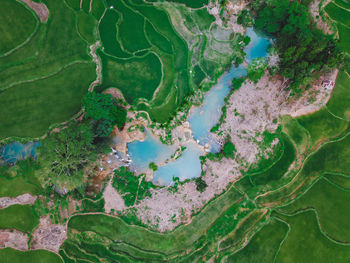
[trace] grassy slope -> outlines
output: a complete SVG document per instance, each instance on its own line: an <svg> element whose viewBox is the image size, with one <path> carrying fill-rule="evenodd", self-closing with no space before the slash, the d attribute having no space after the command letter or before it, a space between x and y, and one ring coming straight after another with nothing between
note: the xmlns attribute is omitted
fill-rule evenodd
<svg viewBox="0 0 350 263"><path fill-rule="evenodd" d="M25 6L26 5L16 1L10 0L1 0L0 17L0 32L1 36L0 47L0 55L1 55L11 50L21 44L32 34L36 27L38 20Z"/></svg>
<svg viewBox="0 0 350 263"><path fill-rule="evenodd" d="M271 218L269 223L262 228L259 232L255 234L246 247L239 251L227 257L227 262L244 263L248 263L273 262L273 261L281 243L288 231L288 226L280 221L276 220L275 218Z"/></svg>
<svg viewBox="0 0 350 263"><path fill-rule="evenodd" d="M38 250L25 252L17 250L10 248L6 248L4 249L0 249L0 262L5 263L24 263L22 262L31 263L63 263L63 262L60 257L52 252L45 250Z"/></svg>
<svg viewBox="0 0 350 263"><path fill-rule="evenodd" d="M276 258L276 263L282 262L285 263L296 263L294 262L303 263L316 262L320 263L325 262L338 262L336 263L348 262L350 255L350 247L337 244L331 241L321 233L316 219L316 215L314 211L308 211L292 216L288 216L278 215L278 217L284 220L290 225L291 229L287 239L283 244Z"/></svg>
<svg viewBox="0 0 350 263"><path fill-rule="evenodd" d="M285 213L291 214L297 211L312 207L312 208L316 209L322 230L335 240L346 242L350 242L350 223L348 219L350 215L348 208L350 204L350 192L346 192L333 185L324 179L321 179L305 194L295 202L280 210Z"/></svg>
<svg viewBox="0 0 350 263"><path fill-rule="evenodd" d="M11 136L38 137L42 135L51 124L62 122L68 119L80 110L81 104L81 99L88 89L88 86L95 77L95 69L92 63L84 64L76 64L68 67L53 76L40 80L18 85L6 90L0 94L0 103L3 107L1 111L0 120L1 126L3 127L0 131L0 138L4 138Z"/></svg>
<svg viewBox="0 0 350 263"><path fill-rule="evenodd" d="M341 118L345 119L350 120L350 102L349 104L350 98L350 77L346 72L342 71L340 71L338 76L336 84L330 100L327 105L328 110L332 113Z"/></svg>
<svg viewBox="0 0 350 263"><path fill-rule="evenodd" d="M35 226L39 225L39 219L35 214L33 209L32 206L28 205L13 205L11 206L0 210L0 229L11 229L13 228L23 232L31 232Z"/></svg>

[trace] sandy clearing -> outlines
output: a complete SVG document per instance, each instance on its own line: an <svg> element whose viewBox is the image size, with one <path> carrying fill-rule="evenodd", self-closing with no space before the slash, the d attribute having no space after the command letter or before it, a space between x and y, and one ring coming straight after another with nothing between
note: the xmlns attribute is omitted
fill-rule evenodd
<svg viewBox="0 0 350 263"><path fill-rule="evenodd" d="M37 198L37 196L33 196L28 193L26 193L24 194L13 198L9 197L6 197L0 198L0 209L2 209L10 206L15 204L26 205L26 204L33 205Z"/></svg>
<svg viewBox="0 0 350 263"><path fill-rule="evenodd" d="M285 102L285 106L281 110L280 115L289 115L293 117L297 117L303 115L309 114L319 110L321 108L326 105L330 98L333 90L334 86L327 89L322 86L322 82L325 80L330 80L335 84L338 73L338 69L336 69L324 75L319 79L315 80L311 88L304 93L302 97L298 98L290 98Z"/></svg>
<svg viewBox="0 0 350 263"><path fill-rule="evenodd" d="M40 218L40 222L39 227L35 230L33 234L33 238L31 242L31 249L46 249L57 253L61 245L67 238L67 231L65 225L57 224L51 224L49 216Z"/></svg>
<svg viewBox="0 0 350 263"><path fill-rule="evenodd" d="M47 7L44 3L38 3L34 2L31 0L20 0L24 3L28 5L27 6L31 8L38 16L41 22L45 23L48 21L49 15L49 11Z"/></svg>
<svg viewBox="0 0 350 263"><path fill-rule="evenodd" d="M24 251L28 249L28 245L29 237L28 235L17 230L10 230L4 229L6 230L0 230L0 248L6 248L8 247Z"/></svg>
<svg viewBox="0 0 350 263"><path fill-rule="evenodd" d="M125 209L126 209L126 207L123 199L121 196L112 185L112 178L111 178L108 183L103 193L103 197L105 200L105 204L104 208L106 213L111 213L112 209L115 211L121 211Z"/></svg>

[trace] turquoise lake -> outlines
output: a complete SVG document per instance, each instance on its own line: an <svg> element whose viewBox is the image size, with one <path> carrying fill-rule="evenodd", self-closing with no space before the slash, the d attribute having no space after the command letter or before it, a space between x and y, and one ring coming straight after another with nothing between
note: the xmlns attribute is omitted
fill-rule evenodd
<svg viewBox="0 0 350 263"><path fill-rule="evenodd" d="M192 142L185 145L187 148L183 153L181 157L160 167L154 173L153 183L160 185L170 185L173 181L173 177L178 177L181 181L192 178L199 177L201 173L201 166L199 157L205 153L199 145L210 144L210 152L219 152L221 147L214 135L210 132L211 128L217 124L222 113L221 110L224 104L225 97L229 94L231 85L233 79L242 77L247 74L244 65L237 67L233 67L219 79L217 85L213 86L205 95L203 103L200 107L192 108L188 118L193 133L193 137L199 144ZM169 158L175 152L176 148L163 144L148 131L144 142L137 141L128 144L128 152L132 161L132 167L137 171L146 171L150 162L154 162L158 164ZM244 50L246 54L245 62L249 64L254 59L268 56L268 48L271 43L268 38L257 34L252 28L248 28L246 33L251 39L250 43Z"/></svg>

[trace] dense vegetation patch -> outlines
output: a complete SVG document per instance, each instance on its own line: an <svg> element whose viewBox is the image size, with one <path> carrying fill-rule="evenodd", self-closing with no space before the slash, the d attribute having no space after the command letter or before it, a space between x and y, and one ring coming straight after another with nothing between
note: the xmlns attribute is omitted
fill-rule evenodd
<svg viewBox="0 0 350 263"><path fill-rule="evenodd" d="M308 12L307 7L297 1L279 0L272 1L258 1L252 4L252 8L256 14L255 26L273 35L276 39L276 45L280 59L278 73L290 80L290 87L295 92L300 92L310 82L314 75L313 73L329 68L333 68L342 64L343 60L339 46L338 41L333 38L333 36L325 35L315 27Z"/></svg>
<svg viewBox="0 0 350 263"><path fill-rule="evenodd" d="M150 182L145 181L145 175L136 176L131 172L126 169L126 167L122 167L114 172L113 185L118 191L122 196L127 206L131 206L135 204L146 197L150 197L151 195L150 189L151 189L155 186Z"/></svg>

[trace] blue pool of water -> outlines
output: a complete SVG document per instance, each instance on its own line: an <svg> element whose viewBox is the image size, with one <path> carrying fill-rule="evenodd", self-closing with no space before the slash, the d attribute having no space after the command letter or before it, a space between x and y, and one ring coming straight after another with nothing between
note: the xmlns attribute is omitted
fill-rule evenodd
<svg viewBox="0 0 350 263"><path fill-rule="evenodd" d="M193 134L194 139L199 141L201 145L209 144L211 152L217 152L220 150L220 146L216 139L210 131L212 127L216 125L218 122L222 112L221 110L224 105L224 101L225 97L229 94L232 81L233 78L239 78L244 76L247 74L243 64L237 68L235 67L231 68L228 72L224 74L217 84L207 92L204 98L203 104L199 107L193 108L190 113L188 120L190 124Z"/></svg>
<svg viewBox="0 0 350 263"><path fill-rule="evenodd" d="M231 85L233 78L240 78L247 74L244 65L237 67L233 67L221 77L216 85L206 94L202 105L191 110L188 120L192 129L194 139L199 141L199 144L204 145L208 143L212 152L219 152L220 146L212 133L210 133L211 128L217 124L222 113L221 109L224 104L225 97L229 94ZM187 148L179 159L176 160L159 167L154 173L153 183L160 185L168 185L172 183L174 177L179 177L181 181L200 176L201 172L201 166L199 157L204 154L202 148L197 144L192 142L185 145ZM164 145L147 130L146 140L142 142L138 141L128 144L128 149L132 162L132 166L138 173L147 171L149 163L153 161L158 164L166 160L175 152L176 147ZM259 35L251 28L249 28L246 35L250 37L251 41L245 49L246 57L246 62L249 64L254 59L267 56L267 50L270 44L270 39Z"/></svg>
<svg viewBox="0 0 350 263"><path fill-rule="evenodd" d="M138 173L146 172L150 163L154 162L158 164L165 161L166 159L170 158L172 154L176 151L176 147L174 146L162 144L159 139L152 135L151 132L146 129L146 137L144 141L135 141L127 145L128 149L128 153L132 162L130 166Z"/></svg>
<svg viewBox="0 0 350 263"><path fill-rule="evenodd" d="M247 31L246 35L250 37L251 40L244 50L246 54L245 61L249 64L255 59L262 57L266 57L268 54L268 49L271 43L271 40L265 36L256 33L253 28L248 28Z"/></svg>
<svg viewBox="0 0 350 263"><path fill-rule="evenodd" d="M201 174L201 166L199 157L204 154L202 148L195 143L191 142L186 145L187 149L183 151L182 156L174 161L167 164L158 168L158 170L154 172L153 183L157 185L170 185L173 181L173 177L179 177L180 181L184 181L185 179L189 179L197 177Z"/></svg>
<svg viewBox="0 0 350 263"><path fill-rule="evenodd" d="M18 161L23 160L27 158L31 158L36 159L37 157L36 153L36 149L41 146L41 142L30 142L23 144L22 144L18 142L14 142L1 147L0 148L0 164L6 164L15 163Z"/></svg>

